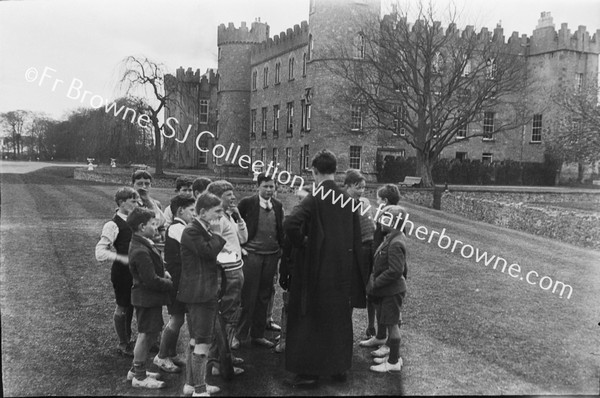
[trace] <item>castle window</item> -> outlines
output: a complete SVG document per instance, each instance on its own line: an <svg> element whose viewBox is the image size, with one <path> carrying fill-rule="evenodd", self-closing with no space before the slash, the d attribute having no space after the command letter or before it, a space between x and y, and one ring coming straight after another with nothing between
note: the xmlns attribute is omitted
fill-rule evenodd
<svg viewBox="0 0 600 398"><path fill-rule="evenodd" d="M294 78L294 68L295 58L293 57L292 56L289 60L288 79L289 80L293 80Z"/></svg>
<svg viewBox="0 0 600 398"><path fill-rule="evenodd" d="M581 73L576 73L575 78L575 88L578 92L579 91L582 89L583 83L583 74Z"/></svg>
<svg viewBox="0 0 600 398"><path fill-rule="evenodd" d="M251 148L250 151L251 164L254 164L254 162L256 159L256 148Z"/></svg>
<svg viewBox="0 0 600 398"><path fill-rule="evenodd" d="M269 70L268 66L265 66L263 70L263 88L267 88L268 86L268 70Z"/></svg>
<svg viewBox="0 0 600 398"><path fill-rule="evenodd" d="M220 60L222 55L222 48L220 47L218 47L218 60Z"/></svg>
<svg viewBox="0 0 600 398"><path fill-rule="evenodd" d="M261 118L262 116L261 123L261 136L264 138L266 138L267 126L267 107L263 107L261 111Z"/></svg>
<svg viewBox="0 0 600 398"><path fill-rule="evenodd" d="M306 102L307 101L303 100L301 102L301 108L302 114L301 121L302 125L301 127L301 131L310 131L311 127L310 118L311 120L311 104Z"/></svg>
<svg viewBox="0 0 600 398"><path fill-rule="evenodd" d="M293 122L294 106L293 102L289 102L288 104L287 102L287 126L286 124L288 136L289 135L291 135L293 131Z"/></svg>
<svg viewBox="0 0 600 398"><path fill-rule="evenodd" d="M493 140L494 126L494 116L495 116L494 112L485 112L484 114L483 127L483 134L482 139L485 140Z"/></svg>
<svg viewBox="0 0 600 398"><path fill-rule="evenodd" d="M462 73L463 78L464 77L468 77L469 75L472 71L472 67L471 62L470 60L466 60Z"/></svg>
<svg viewBox="0 0 600 398"><path fill-rule="evenodd" d="M365 40L364 35L361 31L355 38L355 53L354 57L358 59L364 59L365 53Z"/></svg>
<svg viewBox="0 0 600 398"><path fill-rule="evenodd" d="M308 47L307 59L309 62L312 58L313 54L313 45L314 47L313 37L311 33L309 36Z"/></svg>
<svg viewBox="0 0 600 398"><path fill-rule="evenodd" d="M285 170L289 172L293 171L292 170L292 149L291 147L287 147L285 150Z"/></svg>
<svg viewBox="0 0 600 398"><path fill-rule="evenodd" d="M279 84L280 82L280 75L281 63L278 61L275 66L275 84Z"/></svg>
<svg viewBox="0 0 600 398"><path fill-rule="evenodd" d="M457 129L456 139L463 139L467 137L467 125L462 125Z"/></svg>
<svg viewBox="0 0 600 398"><path fill-rule="evenodd" d="M260 157L260 159L263 164L267 164L266 159L266 148L261 148Z"/></svg>
<svg viewBox="0 0 600 398"><path fill-rule="evenodd" d="M542 130L542 114L534 114L533 116L532 127L531 142L535 142L537 143L541 142Z"/></svg>
<svg viewBox="0 0 600 398"><path fill-rule="evenodd" d="M362 130L363 124L362 105L360 104L353 104L351 110L351 129L354 130Z"/></svg>
<svg viewBox="0 0 600 398"><path fill-rule="evenodd" d="M492 80L496 78L497 72L497 64L495 59L493 58L488 58L486 62L486 78Z"/></svg>
<svg viewBox="0 0 600 398"><path fill-rule="evenodd" d="M350 146L349 161L349 167L355 169L360 170L361 168L361 151L362 147L360 146Z"/></svg>
<svg viewBox="0 0 600 398"><path fill-rule="evenodd" d="M252 90L257 90L257 72L255 69L252 74Z"/></svg>
<svg viewBox="0 0 600 398"><path fill-rule="evenodd" d="M406 130L404 127L405 120L407 119L407 111L405 106L399 105L395 106L394 114L393 127L394 133L401 135L399 136L403 136L406 134Z"/></svg>
<svg viewBox="0 0 600 398"><path fill-rule="evenodd" d="M216 137L214 138L218 139L219 137L219 112L217 109L215 112L215 133Z"/></svg>
<svg viewBox="0 0 600 398"><path fill-rule="evenodd" d="M255 138L256 131L257 113L256 109L252 109L251 112L251 129L250 134L251 138Z"/></svg>
<svg viewBox="0 0 600 398"><path fill-rule="evenodd" d="M482 156L482 163L485 165L490 165L493 160L493 154L491 153L483 153Z"/></svg>
<svg viewBox="0 0 600 398"><path fill-rule="evenodd" d="M217 82L217 91L218 93L221 89L221 85L220 82L221 78L219 73L218 72L216 76Z"/></svg>
<svg viewBox="0 0 600 398"><path fill-rule="evenodd" d="M277 166L278 158L278 148L276 147L272 149L272 161L275 166Z"/></svg>
<svg viewBox="0 0 600 398"><path fill-rule="evenodd" d="M442 71L444 64L444 60L442 55L440 52L436 52L434 55L432 62L432 72L438 74L442 73Z"/></svg>
<svg viewBox="0 0 600 398"><path fill-rule="evenodd" d="M280 112L280 108L279 105L274 105L273 108L273 137L276 138L278 137L279 125Z"/></svg>
<svg viewBox="0 0 600 398"><path fill-rule="evenodd" d="M455 156L455 160L456 159L462 162L463 161L469 158L467 152L456 152Z"/></svg>
<svg viewBox="0 0 600 398"><path fill-rule="evenodd" d="M199 123L203 123L204 124L208 123L208 117L209 109L208 100L200 100L199 107Z"/></svg>
<svg viewBox="0 0 600 398"><path fill-rule="evenodd" d="M305 77L306 77L307 65L307 55L305 52L303 55L302 76Z"/></svg>
<svg viewBox="0 0 600 398"><path fill-rule="evenodd" d="M198 164L201 165L205 165L208 163L208 159L207 152L203 151L198 151ZM198 141L200 148L208 148L209 142L208 143L208 139L206 136L202 136Z"/></svg>
<svg viewBox="0 0 600 398"><path fill-rule="evenodd" d="M310 164L309 145L307 144L300 148L300 172L302 172L308 169Z"/></svg>

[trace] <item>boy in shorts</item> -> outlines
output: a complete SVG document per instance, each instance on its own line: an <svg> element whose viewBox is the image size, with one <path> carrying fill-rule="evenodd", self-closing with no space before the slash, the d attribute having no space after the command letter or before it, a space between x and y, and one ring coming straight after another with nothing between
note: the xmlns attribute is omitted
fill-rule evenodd
<svg viewBox="0 0 600 398"><path fill-rule="evenodd" d="M133 357L133 348L131 324L133 317L133 307L131 303L131 297L132 277L128 267L128 253L132 232L126 221L127 217L133 209L137 207L139 199L138 193L132 187L121 187L115 194L115 201L118 207L113 219L105 224L102 230L101 237L95 248L95 256L98 262L112 261L111 274L111 281L115 292L116 306L113 318L115 330L119 340L118 352L123 355Z"/></svg>
<svg viewBox="0 0 600 398"><path fill-rule="evenodd" d="M368 339L360 342L359 345L362 347L380 347L374 353L378 356L385 356L389 354L389 347L385 344L387 337L386 327L378 323L377 328L375 332L375 309L373 304L367 299L367 306L368 322L367 335ZM398 205L400 194L398 187L393 184L386 184L377 190L376 197L378 206ZM373 236L373 249L375 250L382 243L384 236L380 224L376 223L375 230ZM372 260L371 263L370 274L372 271Z"/></svg>
<svg viewBox="0 0 600 398"><path fill-rule="evenodd" d="M133 232L129 249L129 266L133 281L133 286L131 290L131 301L135 308L138 327L138 336L135 346L133 364L127 378L132 380L132 387L154 389L165 387L165 383L156 379L156 374L146 374L146 361L151 343L155 341L163 327L162 306L169 303L169 293L173 286L170 276L165 270L160 252L156 248L152 240L157 235L157 223L154 212L148 209L136 208L127 216L127 223Z"/></svg>
<svg viewBox="0 0 600 398"><path fill-rule="evenodd" d="M175 192L177 196L181 196L187 198L193 198L193 190L192 186L194 181L189 177L183 176L179 176L176 180L176 187ZM173 223L175 214L171 206L167 206L163 213L165 218L165 228L167 228Z"/></svg>
<svg viewBox="0 0 600 398"><path fill-rule="evenodd" d="M196 215L191 223L184 229L181 239L181 254L182 270L177 299L185 303L188 311L188 322L191 326L190 345L187 351L187 365L192 371L186 373L186 384L194 387L193 395L206 396L220 389L206 384L206 370L210 346L215 336L214 331L215 319L218 309L218 295L221 282L221 275L217 263L217 256L226 243L225 239L210 231L212 221L218 221L223 215L224 210L221 205L221 199L213 194L206 192L198 196L195 207Z"/></svg>
<svg viewBox="0 0 600 398"><path fill-rule="evenodd" d="M181 265L180 244L183 231L186 225L192 221L195 215L195 201L191 196L187 197L179 195L172 198L171 203L169 207L175 216L172 224L167 228L166 233L164 253L165 267L171 276L173 283L173 289L170 293L172 303L168 305L168 311L170 315L169 321L162 333L159 353L154 358L153 362L162 370L169 373L175 373L181 371L180 366L184 366L185 362L181 360L177 357L176 348L180 330L185 320L185 304L176 299L181 273Z"/></svg>
<svg viewBox="0 0 600 398"><path fill-rule="evenodd" d="M402 360L399 355L400 339L401 307L407 290L406 281L406 275L407 271L405 237L402 231L394 228L394 221L398 218L400 222L395 223L400 228L402 220L406 218L406 211L401 206L386 206L378 220L382 230L386 235L383 241L375 252L373 269L367 285L367 292L376 309L379 324L387 327L389 336L388 340L389 356L373 359L376 364L370 367L371 371L383 373L388 372L401 372ZM383 218L384 214L388 221L388 225ZM393 217L391 223L389 216Z"/></svg>

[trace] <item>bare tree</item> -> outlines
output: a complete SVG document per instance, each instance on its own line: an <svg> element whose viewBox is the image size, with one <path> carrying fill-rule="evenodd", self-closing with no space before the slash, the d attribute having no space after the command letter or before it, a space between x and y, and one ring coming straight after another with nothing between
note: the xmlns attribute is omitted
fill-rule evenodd
<svg viewBox="0 0 600 398"><path fill-rule="evenodd" d="M422 179L423 186L433 186L432 166L443 150L457 142L457 136L462 140L478 137L492 139L495 134L516 128L526 123L530 115L521 111L528 84L526 77L526 61L519 42L505 43L502 35L484 30L477 34L471 25L460 33L455 24L457 14L450 12L448 28L444 30L437 21L433 6L417 5L417 19L413 26L408 23L408 13L397 6L382 19L367 21L352 45L338 44L330 49L332 56L326 65L343 83L339 85L340 98L347 103L358 105L366 115L363 130L371 130L380 132L381 142L403 140L416 150L417 173ZM469 123L482 123L487 127L467 130Z"/></svg>
<svg viewBox="0 0 600 398"><path fill-rule="evenodd" d="M121 86L125 88L127 95L142 90L146 92L146 102L147 106L145 112L149 117L153 129L154 139L154 150L156 166L156 174L163 174L162 132L165 126L164 119L161 114L167 104L174 104L171 106L178 106L177 93L165 90L165 66L143 57L128 56L122 62L122 71L120 81ZM148 89L150 93L148 96Z"/></svg>
<svg viewBox="0 0 600 398"><path fill-rule="evenodd" d="M2 114L0 114L3 124L7 127L10 132L11 136L11 141L13 148L13 153L16 158L21 155L22 151L23 141L23 133L24 125L28 116L29 116L29 112L24 110L18 110L14 111L10 111Z"/></svg>
<svg viewBox="0 0 600 398"><path fill-rule="evenodd" d="M598 81L593 81L589 85L556 92L552 95L553 102L557 105L553 124L548 139L548 151L562 163L578 163L578 182L582 183L585 164L592 164L600 159L600 111Z"/></svg>

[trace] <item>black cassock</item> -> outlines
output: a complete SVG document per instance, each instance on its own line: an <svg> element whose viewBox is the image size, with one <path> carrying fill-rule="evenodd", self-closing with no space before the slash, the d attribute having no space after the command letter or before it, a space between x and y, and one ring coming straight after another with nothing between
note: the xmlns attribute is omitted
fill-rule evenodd
<svg viewBox="0 0 600 398"><path fill-rule="evenodd" d="M348 197L333 181L323 181L324 193L330 188L332 192L324 200L318 192L315 197L309 195L296 207L284 223L284 229L290 240L297 249L291 276L289 295L286 349L286 370L299 374L326 376L342 373L350 369L353 349L352 307L365 308L365 297L366 271L361 263L361 238L359 216L353 212L350 203L342 209L340 202L332 203L332 195Z"/></svg>

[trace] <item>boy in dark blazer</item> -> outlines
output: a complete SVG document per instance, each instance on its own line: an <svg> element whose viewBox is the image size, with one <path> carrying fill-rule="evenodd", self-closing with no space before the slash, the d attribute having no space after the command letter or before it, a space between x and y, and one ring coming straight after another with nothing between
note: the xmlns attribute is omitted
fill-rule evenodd
<svg viewBox="0 0 600 398"><path fill-rule="evenodd" d="M207 385L205 380L207 363L210 345L214 338L214 324L218 309L218 290L221 285L221 276L216 259L226 242L221 236L210 232L210 222L219 220L223 215L224 210L221 205L221 199L213 194L206 192L198 196L196 203L196 218L184 229L181 239L181 278L177 298L181 302L185 303L188 311L188 322L191 326L190 345L187 353L188 357L187 362L192 371L186 373L186 384L194 387L194 394L201 394L205 395L219 391L218 387Z"/></svg>
<svg viewBox="0 0 600 398"><path fill-rule="evenodd" d="M384 208L378 222L381 226L382 232L387 233L383 241L375 252L373 269L366 289L371 301L375 306L379 324L387 326L388 332L389 357L374 358L376 365L371 366L370 370L383 373L392 372L400 372L402 367L402 360L399 356L400 339L401 307L407 290L406 281L407 271L405 237L401 229L395 229L390 220L401 220L406 218L406 211L401 206L393 205ZM383 214L387 218L389 225L384 222Z"/></svg>
<svg viewBox="0 0 600 398"><path fill-rule="evenodd" d="M127 377L132 379L132 386L153 389L165 387L165 383L156 379L155 374L147 375L145 363L148 355L150 343L156 340L163 326L162 306L169 303L169 292L173 286L170 275L165 271L160 252L156 248L152 240L158 233L155 214L152 210L141 208L135 208L127 218L127 223L133 231L128 255L130 272L133 278L133 284L131 292L131 301L136 311L138 330L138 336L134 350L133 366Z"/></svg>

